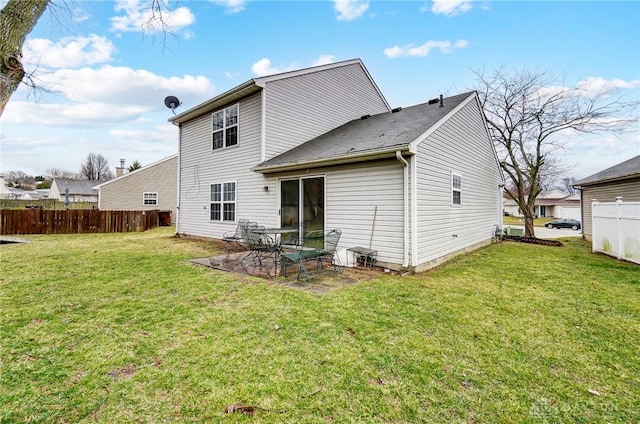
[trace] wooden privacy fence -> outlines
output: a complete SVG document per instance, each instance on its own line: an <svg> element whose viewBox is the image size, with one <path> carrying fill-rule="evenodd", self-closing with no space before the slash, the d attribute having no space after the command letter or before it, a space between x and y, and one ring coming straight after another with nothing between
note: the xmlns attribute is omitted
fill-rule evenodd
<svg viewBox="0 0 640 424"><path fill-rule="evenodd" d="M159 221L158 210L144 211L111 211L89 210L55 210L28 209L24 210L0 210L0 234L6 235L27 234L66 234L89 233L129 232L141 232L158 226Z"/></svg>

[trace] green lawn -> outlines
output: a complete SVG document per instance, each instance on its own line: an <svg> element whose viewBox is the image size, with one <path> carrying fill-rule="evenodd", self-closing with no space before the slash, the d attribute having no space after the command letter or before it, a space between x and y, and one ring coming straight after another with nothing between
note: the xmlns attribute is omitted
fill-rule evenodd
<svg viewBox="0 0 640 424"><path fill-rule="evenodd" d="M215 254L209 244L171 236L170 229L163 228L142 233L29 237L33 243L0 246L1 370L0 423L245 423L415 423L640 423L640 267L591 253L588 244L578 239L566 239L562 248L503 242L457 258L434 270L416 276L384 276L323 295L286 288L268 281L189 265L188 259ZM252 417L239 411L226 414L224 410L239 405L255 407Z"/></svg>

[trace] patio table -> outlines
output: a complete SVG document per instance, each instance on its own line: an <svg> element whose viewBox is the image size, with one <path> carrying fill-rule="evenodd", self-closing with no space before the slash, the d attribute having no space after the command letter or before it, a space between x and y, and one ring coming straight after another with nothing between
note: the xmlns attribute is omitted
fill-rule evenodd
<svg viewBox="0 0 640 424"><path fill-rule="evenodd" d="M266 228L257 226L249 229L252 234L250 238L249 247L251 253L250 257L252 258L254 263L258 263L261 269L263 265L263 260L268 258L273 261L274 271L274 275L278 275L278 264L282 262L280 256L283 248L280 239L283 234L298 232L297 228L286 227L276 228Z"/></svg>

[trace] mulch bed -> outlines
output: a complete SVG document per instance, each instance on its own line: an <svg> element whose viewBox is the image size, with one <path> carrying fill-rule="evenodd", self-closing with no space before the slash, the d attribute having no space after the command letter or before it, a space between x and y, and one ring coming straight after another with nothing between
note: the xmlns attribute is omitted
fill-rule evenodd
<svg viewBox="0 0 640 424"><path fill-rule="evenodd" d="M519 242L535 244L551 246L562 247L564 244L557 240L550 240L535 238L516 236L505 235L501 237L503 240Z"/></svg>

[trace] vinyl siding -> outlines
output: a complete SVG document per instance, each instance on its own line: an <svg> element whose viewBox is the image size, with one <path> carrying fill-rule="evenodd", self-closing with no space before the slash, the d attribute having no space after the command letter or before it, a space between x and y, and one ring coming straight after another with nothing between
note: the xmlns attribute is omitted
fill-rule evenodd
<svg viewBox="0 0 640 424"><path fill-rule="evenodd" d="M239 101L239 126L238 145L215 151L211 150L212 137L211 124L211 113L182 124L180 146L180 188L178 233L205 237L220 238L224 233L235 230L236 223L210 221L210 187L212 183L236 182L236 219L249 219L258 221L263 225L276 225L277 219L275 180L263 176L249 169L260 162L261 150L261 98L259 93ZM267 185L271 188L267 193L262 188Z"/></svg>
<svg viewBox="0 0 640 424"><path fill-rule="evenodd" d="M133 172L100 187L99 206L101 210L159 210L172 212L172 222L175 222L177 199L177 172L178 160L177 156L148 167ZM158 205L144 205L142 195L146 192L158 193Z"/></svg>
<svg viewBox="0 0 640 424"><path fill-rule="evenodd" d="M265 160L269 159L347 122L367 114L375 114L388 111L386 104L360 65L350 65L266 83L265 94L266 113L265 140Z"/></svg>
<svg viewBox="0 0 640 424"><path fill-rule="evenodd" d="M640 201L640 177L629 180L605 183L591 186L584 186L582 189L582 218L583 234L586 239L591 240L592 232L592 211L591 204L594 199L600 202L615 202L617 196L622 196L624 201Z"/></svg>
<svg viewBox="0 0 640 424"><path fill-rule="evenodd" d="M342 248L361 246L373 249L378 251L378 262L394 264L398 267L403 263L403 167L397 160L382 163L357 165L351 168L328 172L326 182L326 203L327 207L326 222L327 228L339 228L343 231L339 247ZM375 226L373 221L374 211L376 211Z"/></svg>
<svg viewBox="0 0 640 424"><path fill-rule="evenodd" d="M417 185L416 189L417 197L417 267L471 247L491 239L499 222L500 205L502 200L498 187L501 181L498 165L476 101L472 100L467 104L419 145L416 161ZM461 206L451 206L451 172L461 175Z"/></svg>

